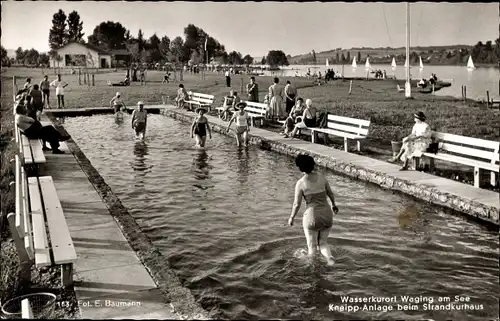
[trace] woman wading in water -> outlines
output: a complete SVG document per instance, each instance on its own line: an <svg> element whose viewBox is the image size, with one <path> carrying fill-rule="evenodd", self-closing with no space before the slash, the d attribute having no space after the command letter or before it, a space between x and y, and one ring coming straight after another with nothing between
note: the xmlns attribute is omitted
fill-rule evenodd
<svg viewBox="0 0 500 321"><path fill-rule="evenodd" d="M307 242L309 258L315 256L318 246L322 255L327 259L328 265L334 265L334 260L327 242L328 236L333 223L333 213L338 214L338 209L335 204L334 194L328 182L324 176L314 171L315 163L313 157L306 155L299 155L296 160L296 165L305 175L297 181L295 188L295 196L291 215L288 222L291 227L300 208L303 198L305 199L307 206L303 216L303 229ZM332 206L328 204L327 197L330 198Z"/></svg>
<svg viewBox="0 0 500 321"><path fill-rule="evenodd" d="M192 138L196 136L196 145L200 147L204 147L205 146L207 130L210 138L211 140L211 133L207 118L204 115L206 111L204 108L198 108L195 113L198 113L198 117L196 117L192 125L191 130L191 138Z"/></svg>
<svg viewBox="0 0 500 321"><path fill-rule="evenodd" d="M236 126L235 135L238 146L241 146L241 138L243 137L244 142L245 146L248 146L248 133L250 130L250 122L251 120L249 114L243 109L247 106L245 102L239 102L236 106L239 110L234 113L228 124L227 131L229 131L230 127L235 120L236 122Z"/></svg>

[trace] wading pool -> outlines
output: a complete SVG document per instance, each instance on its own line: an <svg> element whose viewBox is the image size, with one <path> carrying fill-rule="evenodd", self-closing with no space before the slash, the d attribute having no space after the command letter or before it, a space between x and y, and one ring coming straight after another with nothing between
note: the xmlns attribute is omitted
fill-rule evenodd
<svg viewBox="0 0 500 321"><path fill-rule="evenodd" d="M205 309L216 311L219 318L240 319L258 319L281 318L329 320L334 319L423 319L484 320L498 317L499 270L498 259L498 233L405 196L323 170L333 189L339 209L329 240L336 262L335 267L328 267L320 257L312 264L296 256L297 251L307 248L300 221L304 203L293 227L285 226L291 210L295 182L302 175L295 166L294 159L253 146L238 149L233 138L214 133L205 150L195 148L190 136L188 125L161 115L149 115L145 142L136 142L130 124L130 115L126 115L122 123L116 123L113 114L88 117L66 118L64 127L148 236ZM342 296L379 300L385 296L389 302L343 303ZM450 297L452 303L437 302L438 297ZM417 301L411 304L402 302L403 295ZM469 302L455 302L455 296L461 297ZM434 297L432 305L424 300Z"/></svg>

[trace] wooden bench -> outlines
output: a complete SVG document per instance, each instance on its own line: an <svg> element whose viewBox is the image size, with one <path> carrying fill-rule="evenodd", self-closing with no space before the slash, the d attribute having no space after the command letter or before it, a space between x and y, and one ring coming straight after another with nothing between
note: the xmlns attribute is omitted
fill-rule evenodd
<svg viewBox="0 0 500 321"><path fill-rule="evenodd" d="M457 135L439 132L433 132L434 140L439 142L439 149L436 154L427 152L423 153L422 159L428 158L431 170L434 166L434 159L466 165L474 167L474 187L480 187L480 172L483 170L491 171L491 177L490 184L496 186L496 175L499 171L499 142L480 139ZM418 166L418 160L416 165Z"/></svg>
<svg viewBox="0 0 500 321"><path fill-rule="evenodd" d="M252 126L255 126L255 120L259 120L261 126L263 126L264 122L264 120L266 117L268 113L268 105L264 103L253 102L245 101L247 105L247 107L245 107L245 110L251 118L251 122Z"/></svg>
<svg viewBox="0 0 500 321"><path fill-rule="evenodd" d="M16 144L18 146L20 155L22 155L23 164L36 167L40 164L46 163L46 159L42 150L43 146L41 140L37 139L29 139L23 134L21 132L14 119L14 133ZM16 114L17 103L15 103L13 108L14 114L14 118Z"/></svg>
<svg viewBox="0 0 500 321"><path fill-rule="evenodd" d="M207 108L209 112L215 100L215 96L201 93L196 93L189 91L191 92L188 92L189 96L189 100L185 101L184 103L189 105L189 109L191 110L194 104L197 108L200 107L207 107Z"/></svg>
<svg viewBox="0 0 500 321"><path fill-rule="evenodd" d="M48 176L27 178L18 156L15 155L15 191L16 196L15 203L15 213L11 213L7 216L10 230L18 251L21 265L30 267L34 262L36 267L61 266L61 282L65 288L73 283L72 274L73 263L77 260L76 252L52 178ZM23 276L30 280L30 272Z"/></svg>
<svg viewBox="0 0 500 321"><path fill-rule="evenodd" d="M367 120L346 117L327 114L327 128L306 128L311 131L312 138L312 142L315 143L317 139L316 140L317 133L322 133L335 136L342 137L344 138L344 151L348 152L348 140L355 140L357 143L357 150L360 151L360 141L365 138L368 134L369 128L371 121Z"/></svg>
<svg viewBox="0 0 500 321"><path fill-rule="evenodd" d="M16 123L14 121L14 130L15 140L19 150L19 154L22 156L22 161L24 165L31 166L35 167L41 164L46 164L46 159L43 152L43 145L40 139L30 139L21 133Z"/></svg>

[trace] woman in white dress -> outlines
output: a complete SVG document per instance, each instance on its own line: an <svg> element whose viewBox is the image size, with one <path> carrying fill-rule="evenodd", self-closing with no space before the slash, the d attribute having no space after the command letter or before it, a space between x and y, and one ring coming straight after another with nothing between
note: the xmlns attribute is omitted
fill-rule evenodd
<svg viewBox="0 0 500 321"><path fill-rule="evenodd" d="M276 117L278 119L286 117L284 108L283 104L284 88L279 83L279 78L274 78L274 84L269 87L269 98L270 96L269 113L273 121Z"/></svg>
<svg viewBox="0 0 500 321"><path fill-rule="evenodd" d="M426 117L423 112L419 112L414 115L415 124L413 127L411 134L403 139L403 145L399 153L388 161L395 162L400 159L404 163L400 170L407 170L409 161L411 159L414 157L421 157L422 153L426 151L432 141L431 137L432 133L430 126L425 122Z"/></svg>

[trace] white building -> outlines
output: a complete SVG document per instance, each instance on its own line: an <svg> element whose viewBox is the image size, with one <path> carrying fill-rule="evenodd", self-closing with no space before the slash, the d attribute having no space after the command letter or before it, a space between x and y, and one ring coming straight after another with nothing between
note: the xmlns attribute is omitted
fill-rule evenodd
<svg viewBox="0 0 500 321"><path fill-rule="evenodd" d="M71 42L56 50L61 60L58 61L51 57L50 60L50 67L84 67L84 66L92 68L111 68L112 64L112 57L111 53L92 45L74 42Z"/></svg>

